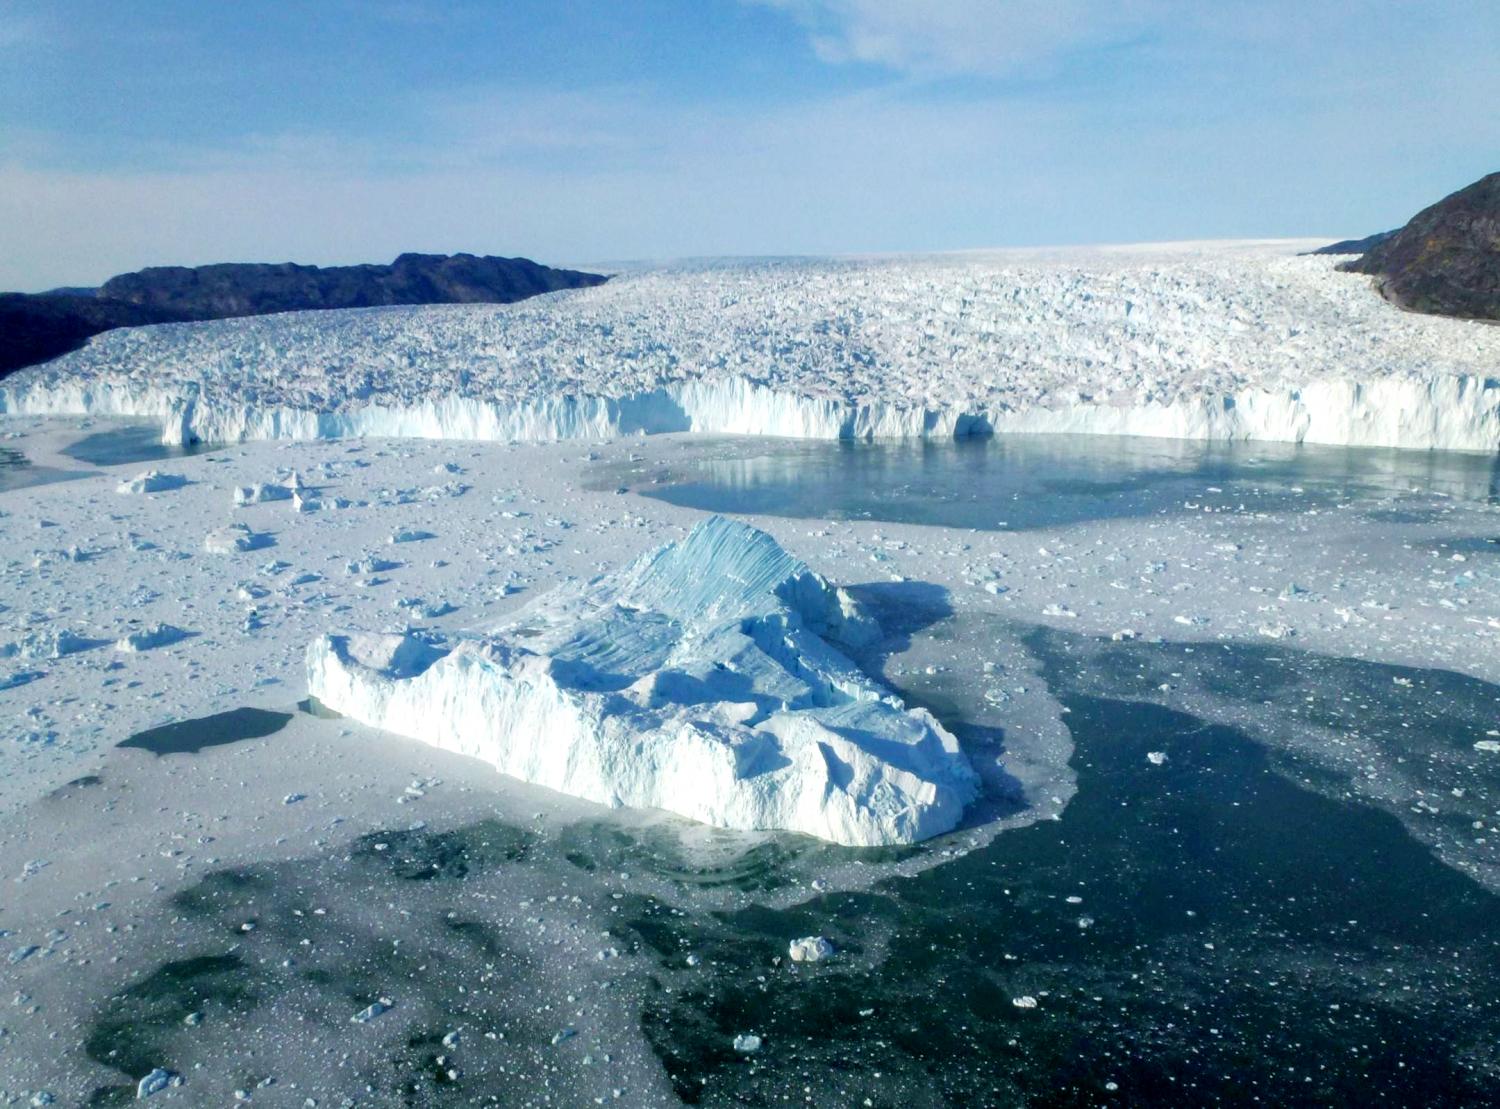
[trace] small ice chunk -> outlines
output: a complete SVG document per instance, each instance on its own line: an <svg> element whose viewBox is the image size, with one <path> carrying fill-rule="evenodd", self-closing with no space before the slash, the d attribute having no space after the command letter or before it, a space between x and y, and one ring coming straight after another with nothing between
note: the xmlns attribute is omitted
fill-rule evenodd
<svg viewBox="0 0 1500 1109"><path fill-rule="evenodd" d="M393 1000L387 997L380 997L374 1002L351 1017L351 1022L364 1024L372 1021L392 1008L394 1004Z"/></svg>
<svg viewBox="0 0 1500 1109"><path fill-rule="evenodd" d="M1153 751L1147 753L1146 757L1148 762L1155 766L1160 766L1164 764L1167 759L1167 753L1160 751Z"/></svg>
<svg viewBox="0 0 1500 1109"><path fill-rule="evenodd" d="M744 1054L754 1054L762 1048L763 1040L759 1035L748 1033L742 1033L734 1037L732 1044L735 1051Z"/></svg>
<svg viewBox="0 0 1500 1109"><path fill-rule="evenodd" d="M437 537L434 533L418 529L403 529L396 530L391 536L388 542L395 544L423 541Z"/></svg>
<svg viewBox="0 0 1500 1109"><path fill-rule="evenodd" d="M88 639L66 629L43 629L29 632L16 641L0 645L0 658L11 657L25 660L58 659L102 644L98 641Z"/></svg>
<svg viewBox="0 0 1500 1109"><path fill-rule="evenodd" d="M552 1045L557 1045L573 1038L578 1034L576 1028L570 1027L565 1027L552 1036L551 1041Z"/></svg>
<svg viewBox="0 0 1500 1109"><path fill-rule="evenodd" d="M230 554L255 550L271 545L272 540L268 534L255 532L244 524L232 524L211 531L205 538L204 547L208 553L219 554Z"/></svg>
<svg viewBox="0 0 1500 1109"><path fill-rule="evenodd" d="M163 473L155 470L148 470L116 485L119 494L135 495L168 491L182 488L188 484L187 479L180 475Z"/></svg>
<svg viewBox="0 0 1500 1109"><path fill-rule="evenodd" d="M1478 741L1473 744L1474 749L1479 751L1493 753L1500 753L1500 741L1487 739Z"/></svg>
<svg viewBox="0 0 1500 1109"><path fill-rule="evenodd" d="M796 962L816 962L832 957L835 953L835 948L829 940L821 936L811 936L793 940L790 945L789 954L791 959Z"/></svg>
<svg viewBox="0 0 1500 1109"><path fill-rule="evenodd" d="M1034 996L1028 995L1023 995L1012 998L1012 1003L1015 1008L1029 1010L1038 1008L1038 1001Z"/></svg>
<svg viewBox="0 0 1500 1109"><path fill-rule="evenodd" d="M147 1098L165 1090L172 1086L181 1084L180 1076L173 1072L161 1067L157 1067L139 1080L135 1096L138 1100Z"/></svg>
<svg viewBox="0 0 1500 1109"><path fill-rule="evenodd" d="M294 490L284 485L269 483L256 483L249 486L237 487L234 491L234 502L236 506L241 506L292 499Z"/></svg>
<svg viewBox="0 0 1500 1109"><path fill-rule="evenodd" d="M182 629L166 623L157 623L146 628L127 634L115 643L116 650L129 653L139 652L174 644L188 637L188 633Z"/></svg>

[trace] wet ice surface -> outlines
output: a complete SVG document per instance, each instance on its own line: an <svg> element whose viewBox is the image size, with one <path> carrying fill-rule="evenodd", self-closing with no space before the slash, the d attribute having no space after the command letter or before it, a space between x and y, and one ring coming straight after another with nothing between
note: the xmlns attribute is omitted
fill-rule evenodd
<svg viewBox="0 0 1500 1109"><path fill-rule="evenodd" d="M1249 514L1324 508L1361 500L1390 514L1413 493L1489 503L1500 501L1500 461L1491 455L1261 444L1223 444L1138 438L1046 435L937 443L833 444L772 441L751 446L735 441L677 464L668 457L620 466L610 477L642 494L697 509L810 518L863 519L987 530L1027 529L1191 511Z"/></svg>
<svg viewBox="0 0 1500 1109"><path fill-rule="evenodd" d="M80 475L60 468L35 465L20 451L0 444L0 493L32 486L69 480Z"/></svg>
<svg viewBox="0 0 1500 1109"><path fill-rule="evenodd" d="M1500 1097L1496 788L1500 778L1500 531L1487 459L1310 451L1225 456L1039 441L931 451L667 440L572 449L403 444L260 446L171 461L193 484L137 498L114 493L139 459L43 503L35 489L5 495L0 524L44 552L80 545L88 558L16 559L0 624L42 609L90 645L71 654L0 658L0 675L38 674L0 695L51 747L6 734L1 752L16 807L0 818L0 1101L123 1104L157 1068L182 1077L150 1098L176 1104L442 1104L1125 1104L1490 1104ZM774 497L701 506L743 512L820 572L853 585L892 637L860 662L957 734L986 787L959 831L915 847L854 851L795 836L724 833L653 813L612 812L498 778L486 766L297 707L306 636L330 626L395 629L451 599L442 628L492 628L549 582L608 570L697 522L698 509L614 491L761 464L775 461ZM302 515L285 502L234 506L233 489L295 471L347 508ZM201 551L205 531L237 521L277 539L274 548L219 555ZM195 637L136 654L111 649L136 621L190 627ZM824 936L834 956L794 963L790 944ZM761 497L759 477L717 483L714 497ZM799 496L826 498L825 516L788 520ZM100 536L146 535L172 560ZM421 544L389 545L401 528L431 532ZM413 494L453 482L464 494Z"/></svg>

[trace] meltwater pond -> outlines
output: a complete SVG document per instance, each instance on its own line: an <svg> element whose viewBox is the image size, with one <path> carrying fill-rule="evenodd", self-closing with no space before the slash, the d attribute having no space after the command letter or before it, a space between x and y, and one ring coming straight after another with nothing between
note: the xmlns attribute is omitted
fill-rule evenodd
<svg viewBox="0 0 1500 1109"><path fill-rule="evenodd" d="M1164 439L1096 436L1028 435L954 441L840 442L725 440L712 450L695 449L681 462L634 464L611 471L610 478L645 496L709 511L815 518L868 519L959 528L1020 529L1181 511L1268 512L1370 499L1397 499L1413 491L1490 504L1500 500L1500 457L1477 454L1321 447L1270 443L1230 444Z"/></svg>

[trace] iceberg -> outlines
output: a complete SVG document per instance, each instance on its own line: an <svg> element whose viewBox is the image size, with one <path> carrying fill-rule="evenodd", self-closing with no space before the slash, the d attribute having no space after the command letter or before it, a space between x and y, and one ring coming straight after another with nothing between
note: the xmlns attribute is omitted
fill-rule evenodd
<svg viewBox="0 0 1500 1109"><path fill-rule="evenodd" d="M714 515L683 539L650 552L619 571L586 582L565 584L534 602L492 636L452 638L430 633L322 635L307 648L308 691L326 706L360 722L489 762L508 775L602 804L666 810L703 823L732 829L796 831L851 847L912 843L953 829L978 791L978 778L956 740L926 709L908 706L861 671L847 653L874 645L882 632L850 593L829 583L754 527Z"/></svg>

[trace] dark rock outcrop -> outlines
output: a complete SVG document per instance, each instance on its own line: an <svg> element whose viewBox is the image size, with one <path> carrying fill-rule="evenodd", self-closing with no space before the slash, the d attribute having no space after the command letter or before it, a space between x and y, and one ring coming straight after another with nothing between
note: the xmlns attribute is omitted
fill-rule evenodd
<svg viewBox="0 0 1500 1109"><path fill-rule="evenodd" d="M521 258L512 259L464 254L450 256L407 253L398 257L391 265L362 265L324 268L292 264L224 264L195 267L156 267L112 278L101 287L100 297L175 313L182 319L211 319L310 309L336 309L396 305L451 303L508 303L543 293L598 284L607 279L600 275L552 268Z"/></svg>
<svg viewBox="0 0 1500 1109"><path fill-rule="evenodd" d="M1311 255L1362 255L1397 234L1399 229L1376 233L1361 239L1342 240L1304 253Z"/></svg>
<svg viewBox="0 0 1500 1109"><path fill-rule="evenodd" d="M1340 265L1343 270L1373 275L1383 296L1402 307L1419 312L1473 319L1500 320L1500 173L1493 173L1417 214L1405 227L1360 258Z"/></svg>
<svg viewBox="0 0 1500 1109"><path fill-rule="evenodd" d="M606 276L550 267L527 260L460 254L450 256L407 253L390 265L364 265L324 268L292 264L225 264L196 267L154 267L112 278L99 289L63 289L41 294L0 294L0 377L23 367L46 361L83 346L91 336L116 327L257 315L284 311L446 303L510 303L543 293L602 284Z"/></svg>
<svg viewBox="0 0 1500 1109"><path fill-rule="evenodd" d="M113 328L171 321L177 317L153 308L102 300L94 297L50 294L30 295L18 294L0 294L0 377L26 366L46 361L83 346L91 336Z"/></svg>

